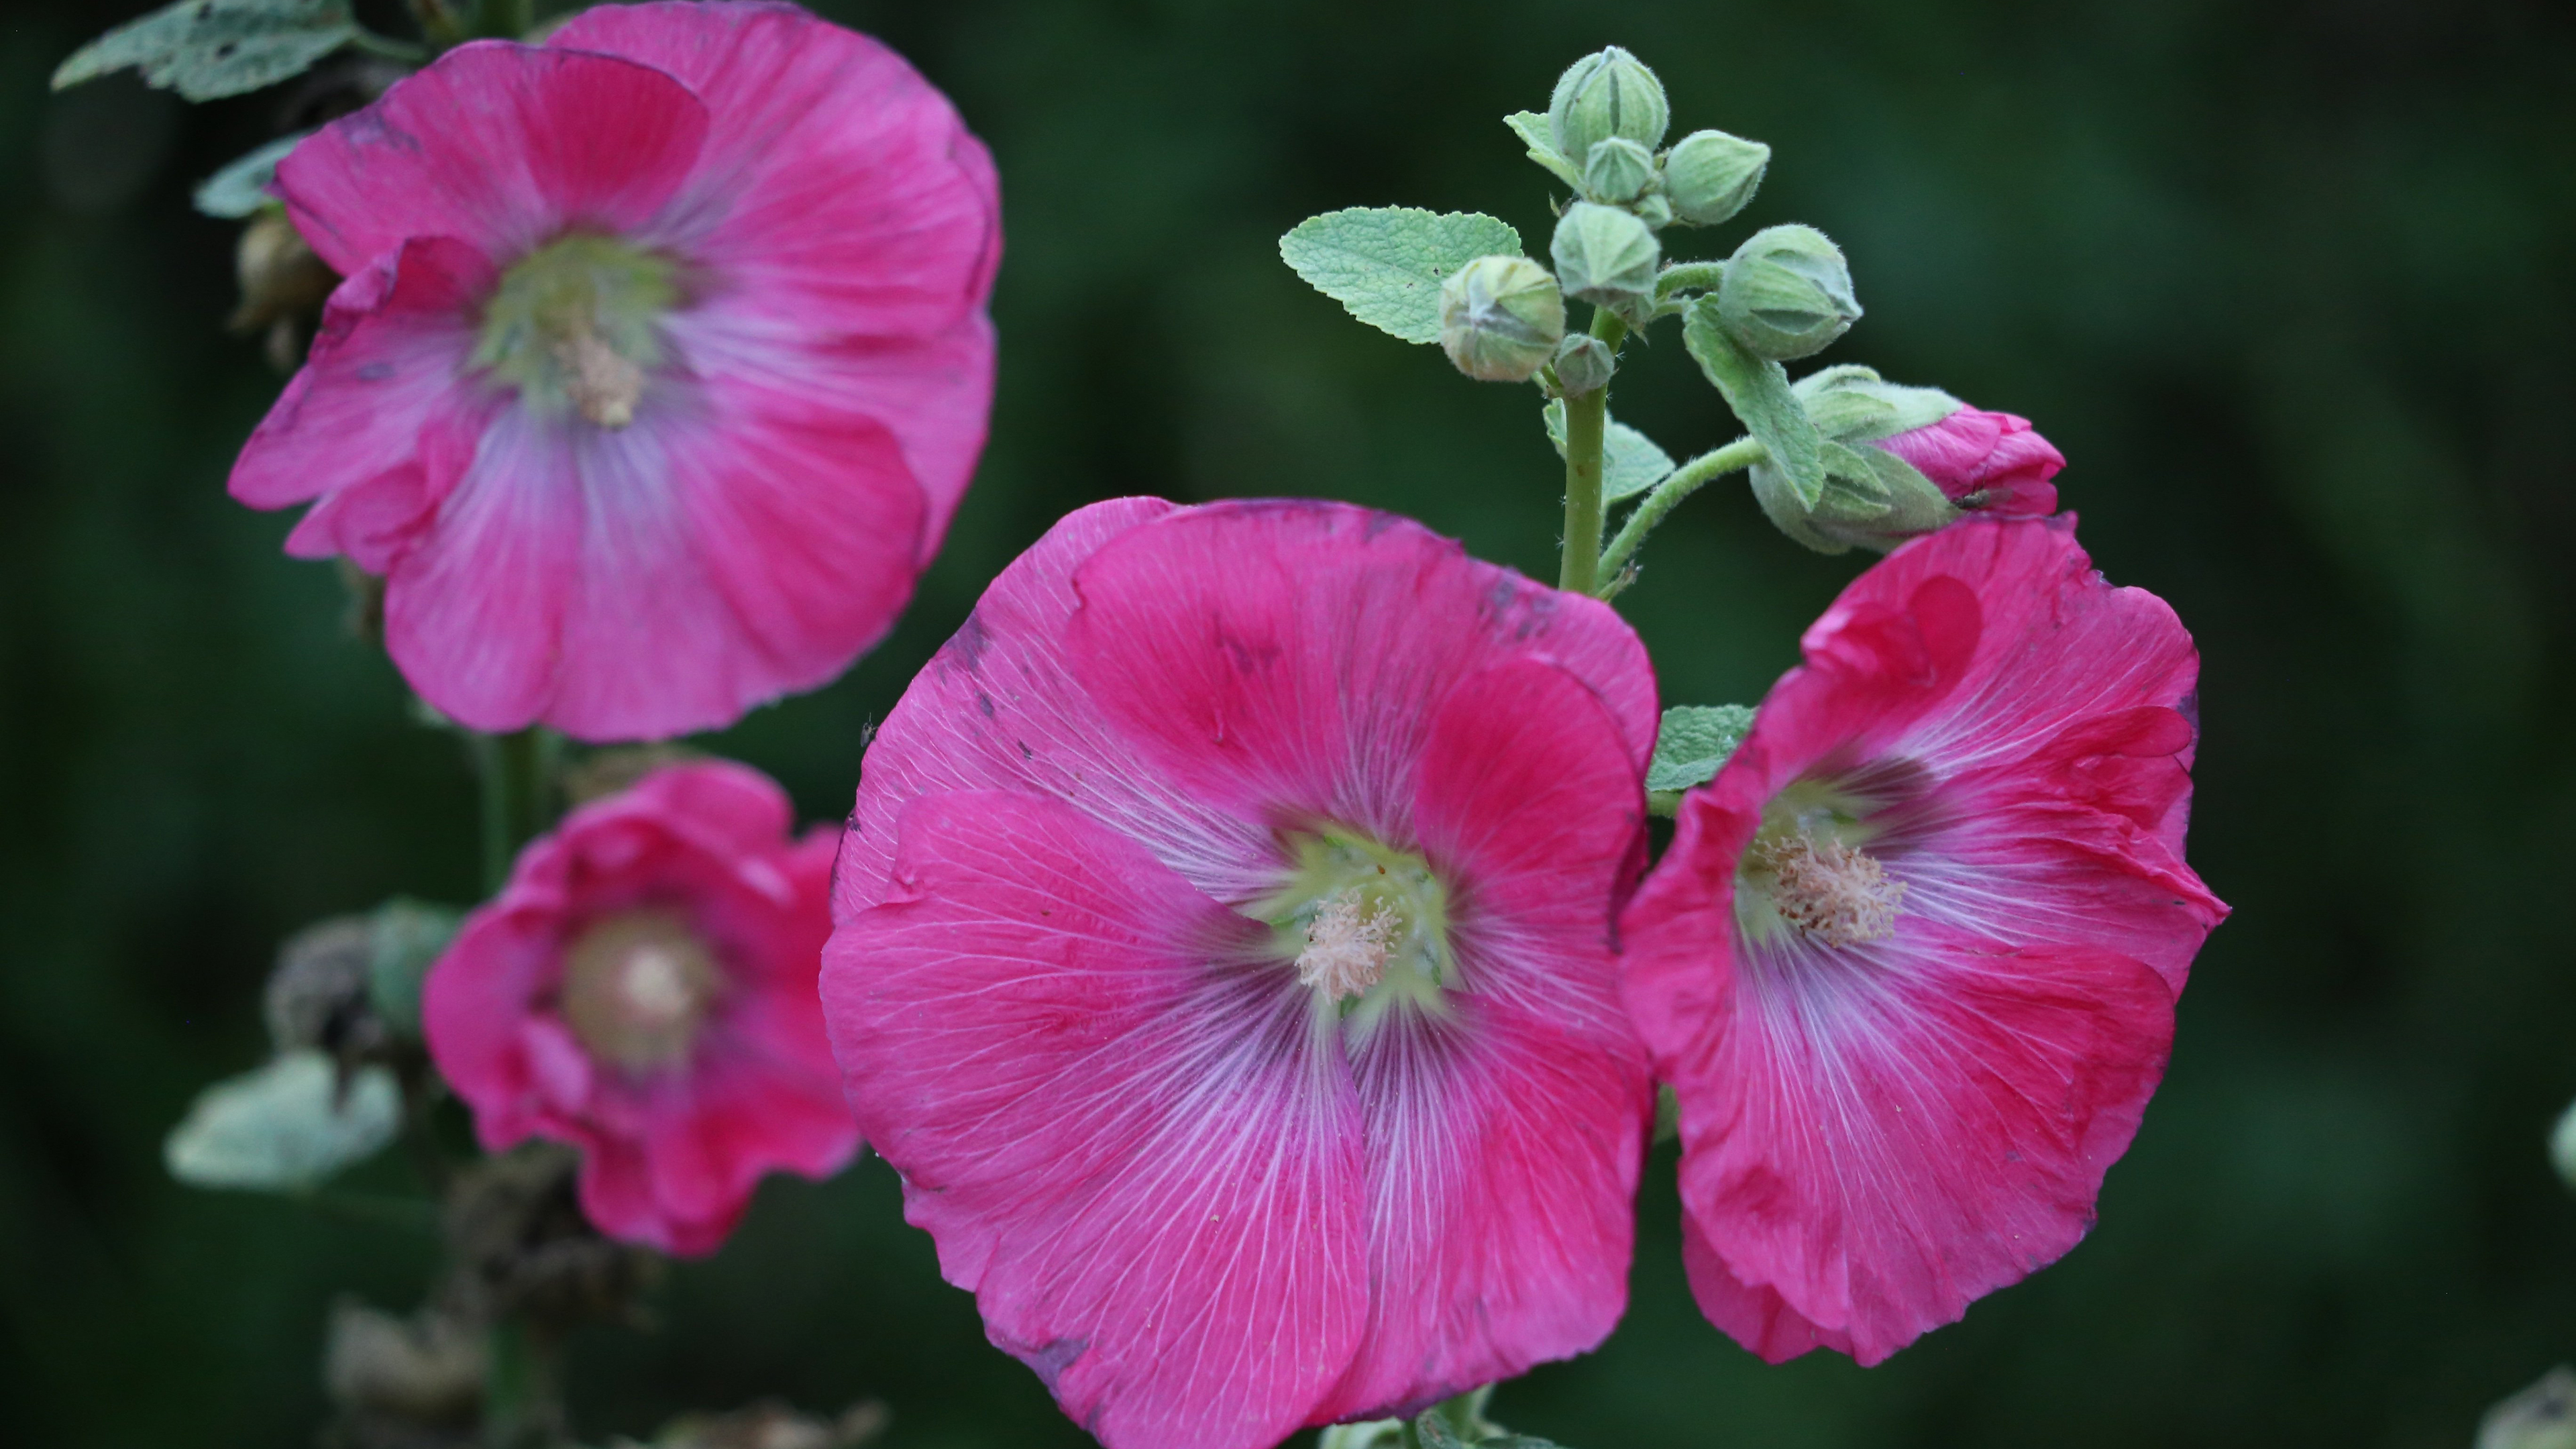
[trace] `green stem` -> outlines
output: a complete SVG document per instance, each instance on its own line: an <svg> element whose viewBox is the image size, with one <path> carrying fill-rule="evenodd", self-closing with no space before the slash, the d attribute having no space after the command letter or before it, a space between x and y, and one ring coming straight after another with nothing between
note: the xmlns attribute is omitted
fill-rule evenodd
<svg viewBox="0 0 2576 1449"><path fill-rule="evenodd" d="M1759 442L1748 436L1688 461L1656 486L1637 507L1601 557L1595 577L1615 580L1652 530L1685 498L1714 478L1764 462L1768 455Z"/></svg>
<svg viewBox="0 0 2576 1449"><path fill-rule="evenodd" d="M497 893L507 879L519 849L550 823L550 786L551 742L540 727L532 726L506 735L479 735L474 738L481 779L483 856L486 891Z"/></svg>
<svg viewBox="0 0 2576 1449"><path fill-rule="evenodd" d="M1565 399L1566 479L1565 516L1559 588L1588 595L1595 591L1603 525L1604 452L1607 387ZM1626 323L1604 307L1595 310L1590 333L1616 354L1627 332Z"/></svg>
<svg viewBox="0 0 2576 1449"><path fill-rule="evenodd" d="M426 46L380 35L361 29L351 36L349 43L353 48L366 53L410 64L418 64L428 60L430 52Z"/></svg>
<svg viewBox="0 0 2576 1449"><path fill-rule="evenodd" d="M486 1440L491 1449L529 1449L566 1443L568 1436L561 1381L561 1343L554 1335L514 1319L495 1324L488 1332L485 1420Z"/></svg>

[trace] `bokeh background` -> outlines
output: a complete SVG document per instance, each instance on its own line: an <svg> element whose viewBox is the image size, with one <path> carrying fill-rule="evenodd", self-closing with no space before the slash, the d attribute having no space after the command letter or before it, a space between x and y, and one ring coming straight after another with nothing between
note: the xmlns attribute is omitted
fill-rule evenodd
<svg viewBox="0 0 2576 1449"><path fill-rule="evenodd" d="M2206 657L2194 861L2237 911L2199 959L2167 1084L2071 1257L1870 1372L1829 1355L1767 1369L1698 1319L1679 1272L1668 1147L1649 1170L1631 1316L1602 1351L1504 1388L1504 1417L1575 1446L2465 1446L2482 1407L2576 1352L2576 1204L2544 1164L2545 1129L2576 1090L2575 498L2568 459L2576 399L2576 17L2537 0L2084 3L1388 3L1384 0L861 0L822 8L895 43L951 94L1001 162L1009 247L995 306L1005 344L993 445L949 544L897 635L835 686L760 712L713 745L777 773L817 819L847 810L866 733L996 570L1067 508L1108 495L1328 494L1413 513L1484 556L1550 574L1559 484L1530 389L1482 385L1345 317L1278 263L1273 239L1313 211L1392 202L1497 212L1543 248L1550 190L1497 118L1543 104L1558 68L1605 41L1636 48L1668 81L1677 130L1715 124L1775 146L1772 179L1735 227L1669 236L1674 252L1723 255L1748 226L1801 219L1844 243L1869 315L1831 354L2034 418L2074 461L2060 483L2102 568L2173 601ZM277 552L290 521L225 499L228 459L280 386L252 342L226 337L232 227L193 214L187 189L279 124L277 94L190 108L127 77L48 96L49 68L136 0L21 0L0 21L0 1147L0 1419L14 1443L175 1448L306 1444L324 1411L315 1358L333 1293L408 1307L433 1252L428 1239L170 1182L158 1146L197 1088L262 1056L255 994L283 933L400 891L465 903L475 890L474 791L458 741L410 721L395 672L343 632L335 575ZM1027 1371L989 1347L873 1160L826 1185L774 1181L723 1254L670 1275L654 1331L598 1330L574 1346L574 1413L594 1438L774 1392L818 1408L876 1394L894 1407L893 1449L1083 1444ZM1802 554L1730 486L1687 504L1626 599L1674 702L1751 701L1794 656L1794 636L1859 564ZM1682 456L1733 433L1666 327L1621 374L1616 410Z"/></svg>

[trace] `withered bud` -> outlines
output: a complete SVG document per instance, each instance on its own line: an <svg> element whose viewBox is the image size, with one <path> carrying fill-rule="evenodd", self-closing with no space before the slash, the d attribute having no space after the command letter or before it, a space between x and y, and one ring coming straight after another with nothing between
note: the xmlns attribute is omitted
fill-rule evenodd
<svg viewBox="0 0 2576 1449"><path fill-rule="evenodd" d="M292 371L301 359L303 338L340 278L312 251L282 209L273 206L256 213L245 225L237 245L236 266L242 300L227 324L238 335L266 331L268 358L281 371Z"/></svg>
<svg viewBox="0 0 2576 1449"><path fill-rule="evenodd" d="M452 1290L462 1310L483 1321L523 1315L534 1327L555 1332L593 1321L635 1321L640 1317L639 1295L658 1276L661 1261L650 1252L606 1239L583 1215L576 1196L577 1153L556 1143L531 1142L500 1156L485 1159L460 1173L449 1191L444 1220L450 1255L457 1271Z"/></svg>
<svg viewBox="0 0 2576 1449"><path fill-rule="evenodd" d="M348 1410L392 1416L422 1425L471 1424L481 1409L487 1364L484 1337L470 1326L434 1309L405 1318L374 1309L344 1297L332 1309L324 1360L324 1383L332 1399Z"/></svg>

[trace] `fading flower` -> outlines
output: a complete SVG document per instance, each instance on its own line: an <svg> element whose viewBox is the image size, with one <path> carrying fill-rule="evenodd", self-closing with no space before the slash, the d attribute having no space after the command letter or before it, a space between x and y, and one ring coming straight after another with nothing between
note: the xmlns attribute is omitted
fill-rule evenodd
<svg viewBox="0 0 2576 1449"><path fill-rule="evenodd" d="M2226 912L2183 860L2198 654L2171 610L2153 595L2104 583L2062 521L1966 521L1900 548L1855 581L1803 638L1804 660L1768 693L1750 734L1713 781L1684 797L1674 842L1624 915L1623 983L1634 1020L1680 1104L1685 1267L1710 1320L1772 1362L1825 1345L1872 1364L2067 1251L2087 1230L2104 1172L2126 1148L2166 1064L2175 998L2198 946Z"/></svg>
<svg viewBox="0 0 2576 1449"><path fill-rule="evenodd" d="M423 1004L427 1043L442 1074L473 1112L480 1141L493 1152L538 1136L580 1148L583 1211L606 1234L684 1255L711 1252L733 1228L762 1173L781 1168L820 1178L839 1170L858 1148L858 1133L840 1094L815 991L836 840L828 827L791 839L789 801L769 779L740 765L711 761L667 767L623 793L578 809L523 852L504 891L473 914L427 978Z"/></svg>
<svg viewBox="0 0 2576 1449"><path fill-rule="evenodd" d="M839 869L822 995L851 1100L870 1141L904 1175L908 1217L936 1237L944 1275L976 1293L991 1338L1040 1372L1065 1410L1114 1449L1257 1449L1300 1427L1410 1409L1598 1344L1624 1308L1633 1192L1649 1104L1643 1060L1618 1003L1608 934L1615 902L1643 863L1641 772L1657 726L1652 678L1640 643L1604 604L1536 585L1400 518L1318 501L1175 506L1131 498L1072 514L1000 577L875 736Z"/></svg>
<svg viewBox="0 0 2576 1449"><path fill-rule="evenodd" d="M884 46L782 4L665 2L589 9L537 46L487 40L459 47L297 147L274 183L312 250L347 279L332 296L309 360L243 450L230 491L257 508L314 502L286 545L297 557L343 556L386 578L385 643L414 688L446 715L488 732L542 721L584 739L650 738L727 725L756 703L830 680L889 629L937 546L980 452L990 397L994 338L984 308L999 250L997 186L989 158L941 95Z"/></svg>

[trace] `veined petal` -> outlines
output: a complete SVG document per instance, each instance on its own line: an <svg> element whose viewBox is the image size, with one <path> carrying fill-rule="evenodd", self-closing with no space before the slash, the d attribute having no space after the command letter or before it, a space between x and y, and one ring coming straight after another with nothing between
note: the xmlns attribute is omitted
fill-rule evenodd
<svg viewBox="0 0 2576 1449"><path fill-rule="evenodd" d="M627 232L655 214L690 174L709 129L708 109L678 79L648 66L608 56L480 40L445 53L435 64L397 82L373 105L329 124L290 153L278 167L277 186L307 243L336 271L351 275L412 237L456 237L494 258L512 258L565 229Z"/></svg>
<svg viewBox="0 0 2576 1449"><path fill-rule="evenodd" d="M868 1140L905 1176L908 1218L937 1238L944 1275L976 1293L991 1337L1039 1371L1067 1411L1113 1449L1262 1449L1299 1425L1349 1364L1367 1312L1358 1112L1348 1077L1291 973L1251 955L1267 931L1209 900L1144 849L1061 802L992 790L924 795L906 808L883 902L847 916L828 949L824 1001L852 1103Z"/></svg>
<svg viewBox="0 0 2576 1449"><path fill-rule="evenodd" d="M1637 638L1606 606L1468 558L1459 546L1406 519L1341 505L1292 500L1216 504L1131 531L1102 545L1073 575L1083 606L1065 628L1069 661L1122 732L1192 795L1245 809L1303 811L1397 841L1409 839L1416 774L1434 712L1454 681L1489 663L1536 654L1552 659L1600 694L1641 768L1657 727L1651 681Z"/></svg>

